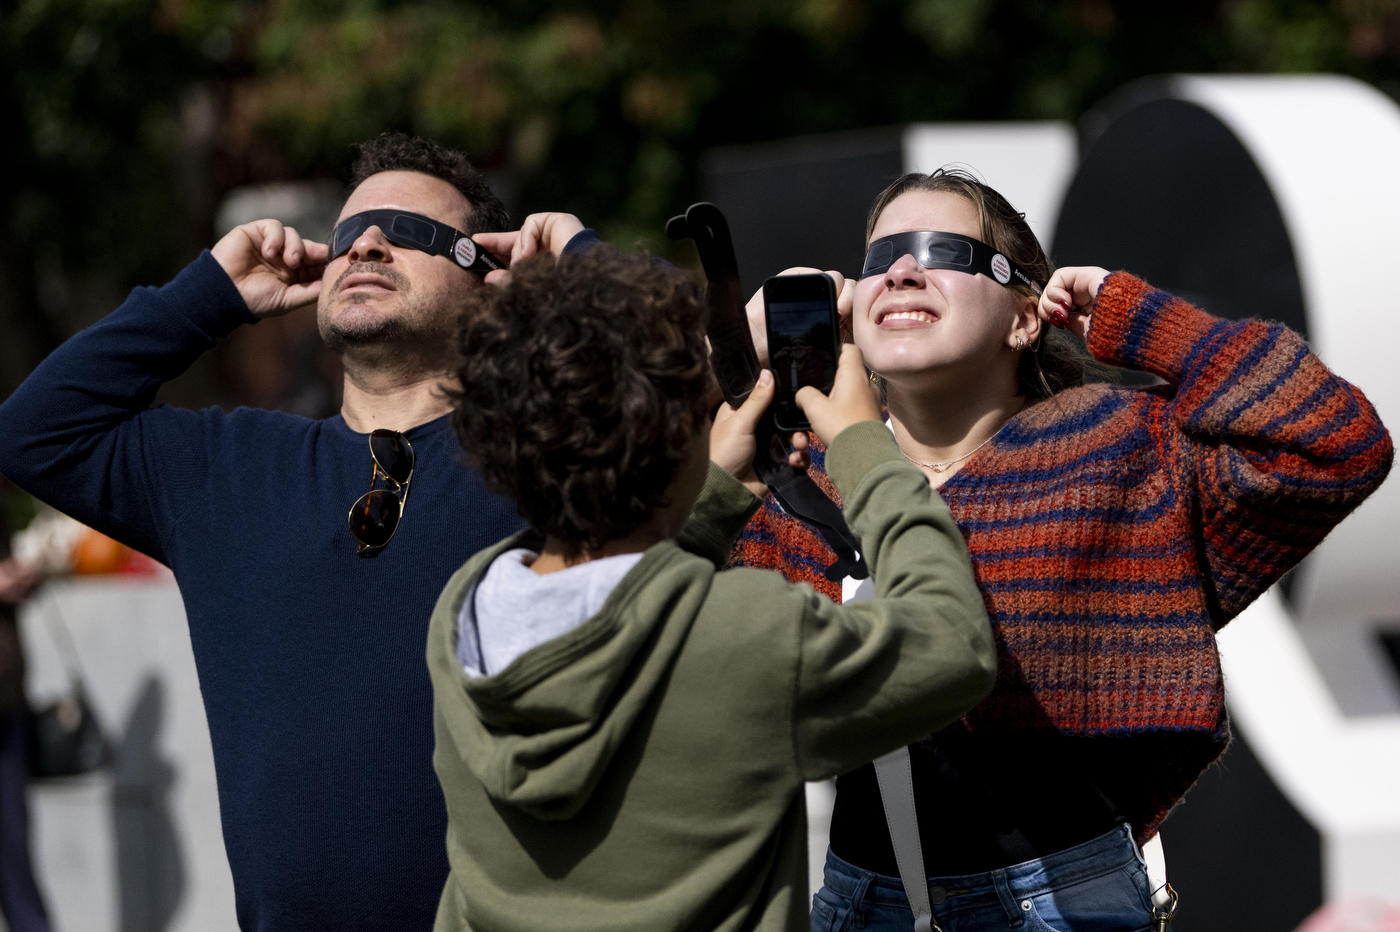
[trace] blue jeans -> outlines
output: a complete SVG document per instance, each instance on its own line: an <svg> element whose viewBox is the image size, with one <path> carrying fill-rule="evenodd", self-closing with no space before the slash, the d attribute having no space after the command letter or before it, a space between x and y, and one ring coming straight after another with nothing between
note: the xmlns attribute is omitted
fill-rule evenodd
<svg viewBox="0 0 1400 932"><path fill-rule="evenodd" d="M1151 929L1150 891L1145 866L1126 825L1091 841L1036 859L982 874L928 879L937 924L946 932L1137 932ZM823 884L813 901L811 932L834 932L861 929L877 932L909 932L913 927L913 916L900 879L871 873L841 860L828 851Z"/></svg>

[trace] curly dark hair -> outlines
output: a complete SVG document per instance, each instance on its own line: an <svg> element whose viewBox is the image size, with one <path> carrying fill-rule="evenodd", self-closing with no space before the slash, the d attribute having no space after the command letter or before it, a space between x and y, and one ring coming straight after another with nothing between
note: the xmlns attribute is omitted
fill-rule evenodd
<svg viewBox="0 0 1400 932"><path fill-rule="evenodd" d="M539 256L513 267L508 285L473 289L461 319L458 342L461 359L453 422L462 445L492 490L514 499L523 518L539 533L558 538L571 558L625 536L645 524L657 508L668 505L667 489L690 451L691 440L707 415L706 394L711 379L704 333L705 307L701 285L676 269L599 244L581 256Z"/></svg>
<svg viewBox="0 0 1400 932"><path fill-rule="evenodd" d="M433 141L399 132L387 132L359 146L359 154L352 166L349 188L351 192L370 176L387 171L414 171L444 180L455 187L467 200L472 208L464 223L462 231L469 234L507 231L510 226L509 216L500 198L491 190L483 174L475 168L463 153L445 147Z"/></svg>

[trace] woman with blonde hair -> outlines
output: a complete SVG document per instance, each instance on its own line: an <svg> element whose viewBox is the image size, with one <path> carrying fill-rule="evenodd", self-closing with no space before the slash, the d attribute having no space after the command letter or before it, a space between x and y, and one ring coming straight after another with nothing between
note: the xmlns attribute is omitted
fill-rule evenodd
<svg viewBox="0 0 1400 932"><path fill-rule="evenodd" d="M998 644L999 676L993 693L958 723L910 747L914 806L934 928L975 932L992 929L1111 930L1152 928L1151 894L1139 848L1230 739L1214 633L1290 569L1383 480L1392 462L1391 439L1361 392L1328 370L1299 335L1274 322L1218 319L1124 272L1053 267L1021 216L998 193L963 172L903 175L879 196L869 216L866 267L853 289L849 331L886 395L890 428L902 451L946 501L965 536ZM813 904L812 929L910 929L913 925L875 771L868 765L839 778L824 885ZM735 547L734 563L777 568L839 600L840 589L819 574L831 560L821 540L768 501ZM1164 383L1148 389L1084 383L1086 370L1104 364L1151 373ZM821 451L813 445L813 476L823 483Z"/></svg>

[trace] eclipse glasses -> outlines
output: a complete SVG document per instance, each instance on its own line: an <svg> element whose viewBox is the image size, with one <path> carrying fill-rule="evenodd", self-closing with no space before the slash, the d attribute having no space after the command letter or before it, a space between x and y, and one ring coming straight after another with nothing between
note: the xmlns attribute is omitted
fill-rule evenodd
<svg viewBox="0 0 1400 932"><path fill-rule="evenodd" d="M874 240L869 246L861 278L884 274L901 256L910 255L925 269L946 269L972 274L985 274L1004 286L1010 286L1013 278L1028 286L1039 296L1042 292L1042 286L1029 277L1016 263L979 240L953 233L930 231L896 233Z"/></svg>
<svg viewBox="0 0 1400 932"><path fill-rule="evenodd" d="M390 209L375 209L352 215L337 225L332 232L329 260L333 260L349 250L356 239L372 226L378 226L387 240L395 245L413 249L432 255L448 256L464 269L483 273L506 268L503 264L483 248L479 247L467 234L420 214Z"/></svg>

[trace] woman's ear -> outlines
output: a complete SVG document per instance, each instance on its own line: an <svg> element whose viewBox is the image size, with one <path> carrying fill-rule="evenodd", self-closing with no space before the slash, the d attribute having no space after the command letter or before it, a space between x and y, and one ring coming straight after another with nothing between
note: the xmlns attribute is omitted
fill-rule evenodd
<svg viewBox="0 0 1400 932"><path fill-rule="evenodd" d="M1014 344L1017 335L1022 335L1026 346L1034 346L1043 334L1042 328L1044 324L1038 313L1038 299L1030 296L1024 297L1017 296L1015 314L1009 343Z"/></svg>

